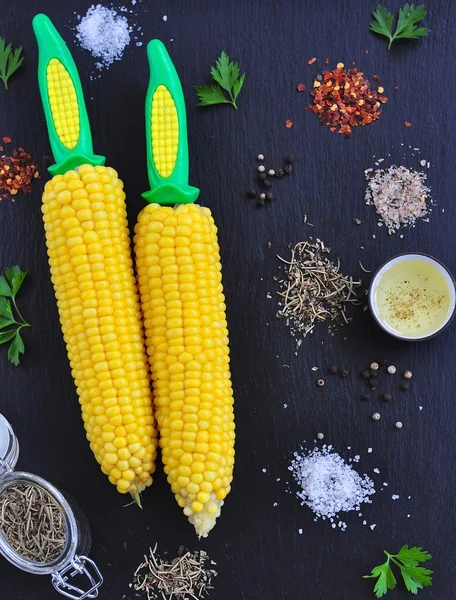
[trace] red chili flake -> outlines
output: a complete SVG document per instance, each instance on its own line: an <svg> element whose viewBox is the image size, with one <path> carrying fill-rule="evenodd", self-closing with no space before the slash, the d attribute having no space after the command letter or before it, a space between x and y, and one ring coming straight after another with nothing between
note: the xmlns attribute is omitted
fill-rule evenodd
<svg viewBox="0 0 456 600"><path fill-rule="evenodd" d="M376 83L380 83L381 80L380 79L379 75L376 75L376 74L372 76L372 78Z"/></svg>
<svg viewBox="0 0 456 600"><path fill-rule="evenodd" d="M366 48L366 50L364 50L364 52L366 55L370 53L369 52Z"/></svg>
<svg viewBox="0 0 456 600"><path fill-rule="evenodd" d="M381 116L381 104L387 103L387 98L371 88L369 82L357 68L345 69L343 63L338 63L336 69L332 71L324 71L322 75L317 77L314 82L312 91L313 103L307 106L307 109L315 113L319 118L322 124L329 126L332 132L338 128L338 133L348 136L352 133L352 127L368 125Z"/></svg>
<svg viewBox="0 0 456 600"><path fill-rule="evenodd" d="M399 88L396 84L393 88L394 91L397 91Z"/></svg>
<svg viewBox="0 0 456 600"><path fill-rule="evenodd" d="M22 191L27 193L31 191L31 184L34 179L40 176L36 166L31 157L21 146L17 150L15 149L10 156L4 155L0 157L0 199L17 195L17 193ZM12 139L5 137L3 139L4 143L11 143Z"/></svg>
<svg viewBox="0 0 456 600"><path fill-rule="evenodd" d="M305 85L302 83L298 83L296 87L297 91L300 92L304 92L306 89Z"/></svg>
<svg viewBox="0 0 456 600"><path fill-rule="evenodd" d="M310 65L311 65L316 62L317 58L316 57L314 57L312 58L308 61L309 66Z"/></svg>
<svg viewBox="0 0 456 600"><path fill-rule="evenodd" d="M329 64L329 58L325 58L325 65Z"/></svg>
<svg viewBox="0 0 456 600"><path fill-rule="evenodd" d="M4 136L2 139L5 144L8 144L12 142L12 139L7 136Z"/></svg>
<svg viewBox="0 0 456 600"><path fill-rule="evenodd" d="M293 122L291 120L287 120L286 123L285 122L287 128L291 128L293 126Z"/></svg>
<svg viewBox="0 0 456 600"><path fill-rule="evenodd" d="M405 127L409 128L410 127L413 125L409 122L405 121L404 122Z"/></svg>

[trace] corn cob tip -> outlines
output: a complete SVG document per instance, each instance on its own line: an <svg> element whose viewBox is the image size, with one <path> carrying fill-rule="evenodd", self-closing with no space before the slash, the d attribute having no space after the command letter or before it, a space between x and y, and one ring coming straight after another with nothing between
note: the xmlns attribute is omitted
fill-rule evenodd
<svg viewBox="0 0 456 600"><path fill-rule="evenodd" d="M206 505L201 512L193 512L188 518L189 522L195 527L195 530L199 538L206 538L211 530L213 529L216 523L216 519L220 516L222 507L225 501L215 499L210 502L210 511Z"/></svg>

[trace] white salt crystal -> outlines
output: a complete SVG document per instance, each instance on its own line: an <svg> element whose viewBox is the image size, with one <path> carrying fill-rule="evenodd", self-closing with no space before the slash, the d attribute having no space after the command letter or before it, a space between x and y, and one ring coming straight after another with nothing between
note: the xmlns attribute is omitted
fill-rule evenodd
<svg viewBox="0 0 456 600"><path fill-rule="evenodd" d="M165 15L162 17L164 22L166 22L168 19L167 15Z"/></svg>
<svg viewBox="0 0 456 600"><path fill-rule="evenodd" d="M381 471L377 468L375 468L373 469L374 473L379 474L380 472Z"/></svg>
<svg viewBox="0 0 456 600"><path fill-rule="evenodd" d="M298 532L301 536L303 533L303 529L300 528L298 531Z"/></svg>
<svg viewBox="0 0 456 600"><path fill-rule="evenodd" d="M276 503L275 501L273 504L273 507L277 507L278 505L277 501Z"/></svg>
<svg viewBox="0 0 456 600"><path fill-rule="evenodd" d="M82 48L88 50L95 58L99 59L96 63L97 68L101 70L108 67L116 60L120 60L123 54L125 48L130 42L130 36L132 29L126 17L118 14L115 9L106 7L99 4L90 6L85 15L81 18L79 23L76 27L76 36Z"/></svg>
<svg viewBox="0 0 456 600"><path fill-rule="evenodd" d="M376 524L371 524L373 525L370 525L371 530L374 530L376 526Z"/></svg>
<svg viewBox="0 0 456 600"><path fill-rule="evenodd" d="M262 470L263 473L266 473L267 471L266 467L265 469L264 467Z"/></svg>
<svg viewBox="0 0 456 600"><path fill-rule="evenodd" d="M419 410L422 411L423 410L423 406L419 406Z"/></svg>
<svg viewBox="0 0 456 600"><path fill-rule="evenodd" d="M362 524L365 525L367 525L367 521L365 520L363 520Z"/></svg>
<svg viewBox="0 0 456 600"><path fill-rule="evenodd" d="M325 519L337 516L340 512L357 511L362 503L371 503L370 496L375 493L374 483L367 475L360 476L338 453L332 451L332 446L324 445L321 449L317 447L306 453L294 453L294 459L289 467L300 489L296 494L301 501L313 511L317 518ZM347 524L343 521L339 521L339 528L344 531Z"/></svg>
<svg viewBox="0 0 456 600"><path fill-rule="evenodd" d="M372 453L373 449L371 447L367 449L368 454L369 453Z"/></svg>
<svg viewBox="0 0 456 600"><path fill-rule="evenodd" d="M395 494L392 495L392 500L397 500L401 497L399 495Z"/></svg>
<svg viewBox="0 0 456 600"><path fill-rule="evenodd" d="M407 514L407 518L410 518L410 514Z"/></svg>
<svg viewBox="0 0 456 600"><path fill-rule="evenodd" d="M289 405L285 403L284 405L283 403L283 408L285 408L285 410L288 406Z"/></svg>
<svg viewBox="0 0 456 600"><path fill-rule="evenodd" d="M383 482L383 486L387 487L388 485L388 483L387 482Z"/></svg>

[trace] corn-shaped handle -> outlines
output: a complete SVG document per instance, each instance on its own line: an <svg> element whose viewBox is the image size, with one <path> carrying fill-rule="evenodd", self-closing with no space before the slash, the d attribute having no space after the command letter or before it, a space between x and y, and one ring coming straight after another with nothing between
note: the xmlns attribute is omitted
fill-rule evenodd
<svg viewBox="0 0 456 600"><path fill-rule="evenodd" d="M147 51L150 69L150 77L146 100L146 132L148 173L151 190L142 195L148 202L169 205L192 203L197 199L200 190L187 184L189 170L186 117L185 104L181 84L175 68L163 43L157 39L148 43Z"/></svg>
<svg viewBox="0 0 456 600"><path fill-rule="evenodd" d="M105 157L93 154L91 132L79 76L73 59L65 43L48 17L43 14L37 14L33 20L33 28L37 39L39 50L38 81L52 150L56 164L48 168L52 175L62 174L83 164L104 165Z"/></svg>

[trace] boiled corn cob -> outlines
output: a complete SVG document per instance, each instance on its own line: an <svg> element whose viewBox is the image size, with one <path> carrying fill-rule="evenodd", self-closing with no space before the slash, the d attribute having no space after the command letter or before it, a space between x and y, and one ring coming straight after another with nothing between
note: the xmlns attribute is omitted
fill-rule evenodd
<svg viewBox="0 0 456 600"><path fill-rule="evenodd" d="M157 443L139 303L131 256L123 185L114 169L100 165L105 160L92 154L90 133L77 71L67 48L47 17L39 15L33 20L40 51L40 87L54 155L59 163L50 169L56 174L45 186L42 207L49 261L64 339L82 411L83 420L90 446L102 470L120 493L130 492L139 503L139 493L152 482Z"/></svg>
<svg viewBox="0 0 456 600"><path fill-rule="evenodd" d="M224 500L230 489L233 476L235 431L233 409L233 396L230 376L228 338L217 231L209 209L191 203L197 196L199 191L187 185L188 167L186 140L185 107L178 77L163 45L155 39L148 46L151 76L146 107L149 176L153 190L144 196L152 201L139 215L134 238L136 262L148 353L152 374L156 412L165 471L175 497L199 535L205 537L214 526ZM159 204L177 204L175 208Z"/></svg>

